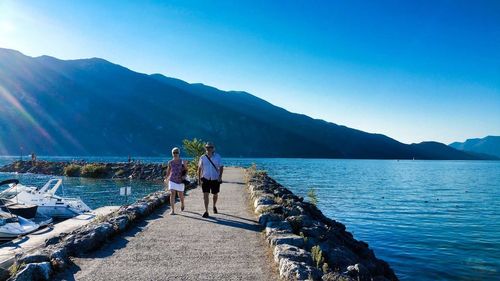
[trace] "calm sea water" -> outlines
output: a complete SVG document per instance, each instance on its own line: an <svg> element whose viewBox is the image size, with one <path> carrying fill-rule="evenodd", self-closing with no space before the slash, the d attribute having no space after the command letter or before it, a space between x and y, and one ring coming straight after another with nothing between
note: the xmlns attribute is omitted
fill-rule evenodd
<svg viewBox="0 0 500 281"><path fill-rule="evenodd" d="M319 199L319 207L326 215L345 224L357 239L366 241L379 257L389 262L401 280L500 280L500 161L406 161L384 160L331 160L309 159L225 159L226 165L248 166L255 162L260 169L267 170L270 175L297 194L305 197L310 187L315 189ZM66 195L80 196L92 207L124 203L125 198L117 197L119 186L133 185L133 200L163 186L138 182L65 178L64 182ZM43 184L49 177L36 175L15 175L26 183ZM124 158L94 158L84 158L89 161L126 161ZM163 162L163 158L142 158L143 162ZM0 157L0 165L10 162L12 158ZM50 160L69 160L63 157L51 157ZM0 180L14 175L0 174Z"/></svg>

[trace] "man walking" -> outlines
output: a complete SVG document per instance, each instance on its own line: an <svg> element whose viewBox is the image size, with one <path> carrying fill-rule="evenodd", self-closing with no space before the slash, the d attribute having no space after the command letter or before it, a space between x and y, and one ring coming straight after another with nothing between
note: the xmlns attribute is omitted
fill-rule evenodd
<svg viewBox="0 0 500 281"><path fill-rule="evenodd" d="M215 148L213 143L207 142L205 146L206 153L202 156L200 158L198 165L198 183L201 183L204 196L205 213L202 215L206 219L209 215L208 211L209 199L209 193L213 193L213 211L216 215L218 212L216 206L219 191L222 180L223 167L221 158L219 154L215 153Z"/></svg>

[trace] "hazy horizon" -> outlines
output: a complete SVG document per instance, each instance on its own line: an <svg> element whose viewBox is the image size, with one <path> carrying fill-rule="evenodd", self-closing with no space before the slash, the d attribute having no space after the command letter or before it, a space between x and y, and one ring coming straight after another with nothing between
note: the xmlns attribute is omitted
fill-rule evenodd
<svg viewBox="0 0 500 281"><path fill-rule="evenodd" d="M141 73L158 73L193 83L201 83L224 90L245 91L290 111L369 132L383 134L404 143L417 143L423 141L437 141L446 143L500 134L500 50L500 19L495 16L500 9L498 3L485 1L472 4L467 2L429 1L399 5L389 1L378 4L362 2L325 2L306 5L301 2L233 2L219 1L214 3L173 1L168 3L153 1L134 3L87 1L7 1L0 2L0 47L14 49L30 56L50 55L62 59L99 57Z"/></svg>

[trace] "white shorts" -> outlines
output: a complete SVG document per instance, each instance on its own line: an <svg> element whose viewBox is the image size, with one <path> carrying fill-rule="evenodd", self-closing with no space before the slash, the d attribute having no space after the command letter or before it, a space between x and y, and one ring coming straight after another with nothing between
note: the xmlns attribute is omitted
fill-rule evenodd
<svg viewBox="0 0 500 281"><path fill-rule="evenodd" d="M183 183L180 183L180 184L170 181L169 180L168 186L169 190L174 190L184 192L185 186Z"/></svg>

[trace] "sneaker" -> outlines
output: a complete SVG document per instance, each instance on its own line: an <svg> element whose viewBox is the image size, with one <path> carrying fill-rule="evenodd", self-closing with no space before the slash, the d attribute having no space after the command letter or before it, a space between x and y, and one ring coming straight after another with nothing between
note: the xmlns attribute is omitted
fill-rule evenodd
<svg viewBox="0 0 500 281"><path fill-rule="evenodd" d="M184 211L185 207L184 209L184 205L181 206L181 211Z"/></svg>
<svg viewBox="0 0 500 281"><path fill-rule="evenodd" d="M208 218L209 216L208 212L205 212L202 217L204 218Z"/></svg>
<svg viewBox="0 0 500 281"><path fill-rule="evenodd" d="M218 211L216 207L214 205L213 210L213 211L216 215L218 212Z"/></svg>

